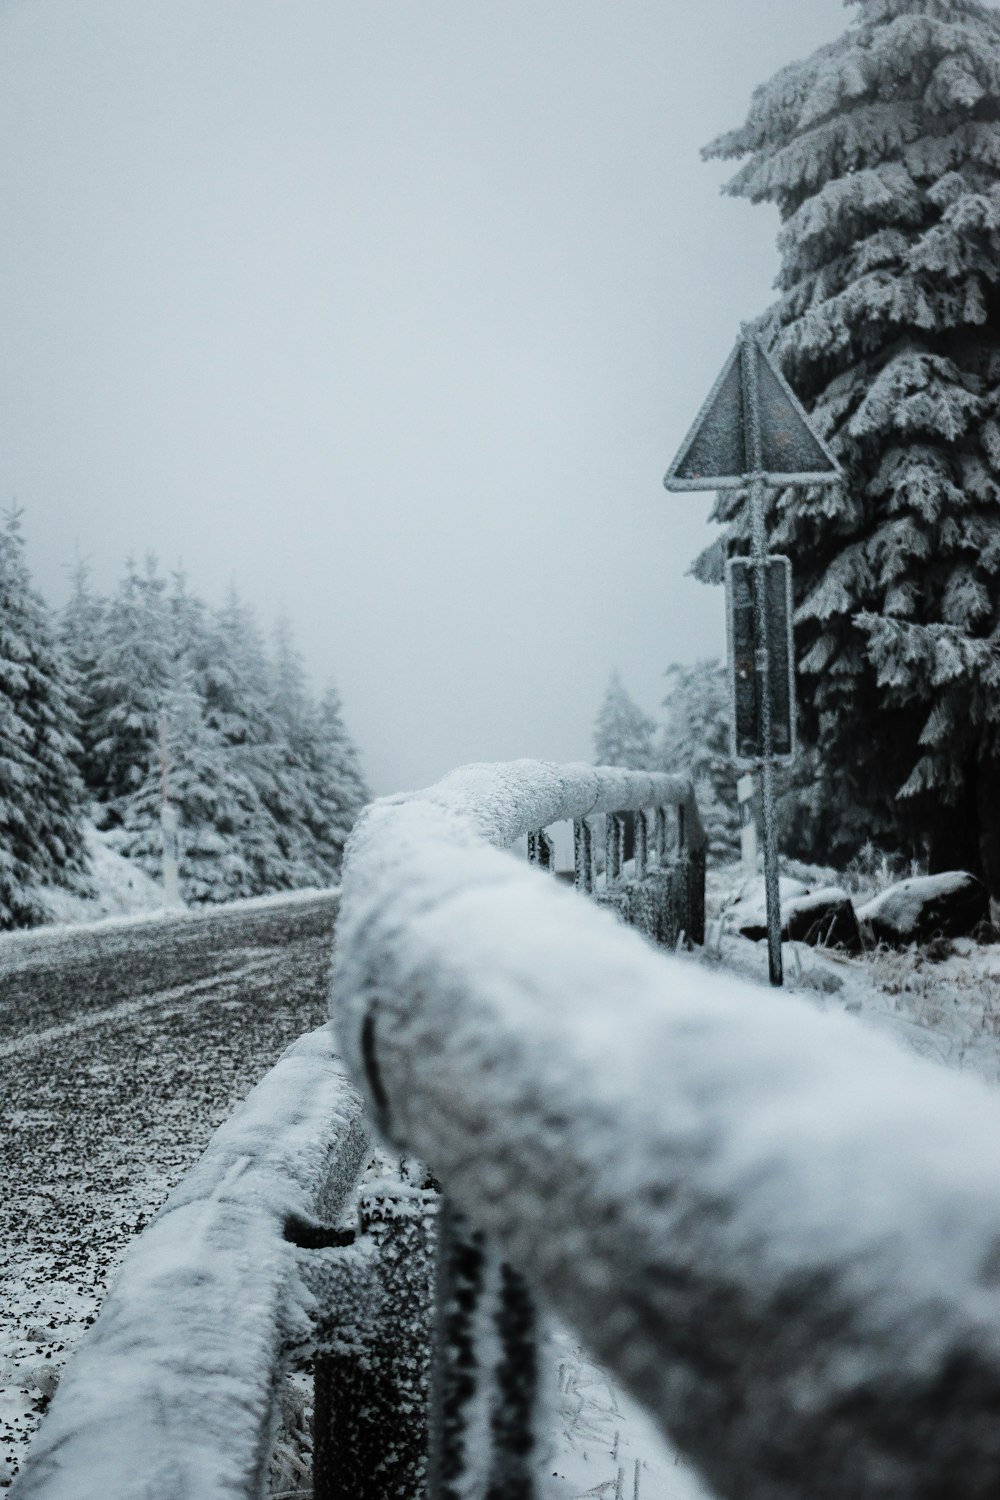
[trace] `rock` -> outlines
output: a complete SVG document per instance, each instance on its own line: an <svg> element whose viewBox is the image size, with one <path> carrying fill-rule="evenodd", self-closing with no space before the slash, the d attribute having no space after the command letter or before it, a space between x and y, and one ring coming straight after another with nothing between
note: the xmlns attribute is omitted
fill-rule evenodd
<svg viewBox="0 0 1000 1500"><path fill-rule="evenodd" d="M912 942L925 943L936 937L957 937L970 933L990 914L988 893L982 883L968 872L956 871L923 877L913 877L889 887L858 911L858 918L869 926L874 939L895 946L905 946Z"/></svg>
<svg viewBox="0 0 1000 1500"><path fill-rule="evenodd" d="M853 953L860 952L862 945L857 916L850 898L841 887L827 887L782 903L782 934L785 940L802 942L814 946L838 947Z"/></svg>
<svg viewBox="0 0 1000 1500"><path fill-rule="evenodd" d="M757 940L767 935L766 917L765 886L763 877L756 877L744 885L737 901L726 914L727 919L741 935ZM796 898L808 895L809 887L800 881L786 877L779 877L779 892L783 912L787 903Z"/></svg>
<svg viewBox="0 0 1000 1500"><path fill-rule="evenodd" d="M803 942L815 946L839 947L854 953L861 950L861 940L857 918L849 896L840 887L828 887L812 892L800 882L782 879L780 883L783 940ZM767 937L766 919L762 904L760 909L748 902L745 912L740 906L735 909L738 932L754 941Z"/></svg>

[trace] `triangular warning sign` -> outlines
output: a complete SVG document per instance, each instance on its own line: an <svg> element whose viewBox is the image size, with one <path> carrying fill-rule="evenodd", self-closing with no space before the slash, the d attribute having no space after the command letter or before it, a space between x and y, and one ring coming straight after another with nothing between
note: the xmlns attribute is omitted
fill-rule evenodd
<svg viewBox="0 0 1000 1500"><path fill-rule="evenodd" d="M812 428L808 415L783 377L761 345L756 342L759 414L761 437L762 466L765 476L790 481L830 482L839 477L839 466L830 449Z"/></svg>
<svg viewBox="0 0 1000 1500"><path fill-rule="evenodd" d="M737 343L663 482L672 491L710 490L742 486L755 470L773 482L831 482L839 476L839 466L826 444L811 428L807 414L758 341L754 339L758 416L760 431L760 464L754 464L754 435L748 431L747 411L750 404L744 391L743 336Z"/></svg>

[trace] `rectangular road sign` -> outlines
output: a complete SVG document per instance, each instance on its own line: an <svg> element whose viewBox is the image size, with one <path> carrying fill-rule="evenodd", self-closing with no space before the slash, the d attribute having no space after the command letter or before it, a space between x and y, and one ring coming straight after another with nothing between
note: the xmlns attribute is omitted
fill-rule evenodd
<svg viewBox="0 0 1000 1500"><path fill-rule="evenodd" d="M745 774L737 780L737 796L740 824L741 860L750 873L756 873L758 848L755 805L755 781L753 775Z"/></svg>
<svg viewBox="0 0 1000 1500"><path fill-rule="evenodd" d="M760 660L755 625L755 593L759 571L748 557L731 558L726 565L727 635L732 707L733 752L738 764L753 764L764 755L760 694ZM772 754L775 760L790 761L795 751L794 657L792 632L791 565L787 557L771 556L765 562L768 670L771 710Z"/></svg>

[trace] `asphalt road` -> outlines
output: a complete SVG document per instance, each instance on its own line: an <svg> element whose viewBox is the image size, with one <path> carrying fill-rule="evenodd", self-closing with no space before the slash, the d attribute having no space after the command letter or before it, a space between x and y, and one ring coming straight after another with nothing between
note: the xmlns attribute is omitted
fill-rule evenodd
<svg viewBox="0 0 1000 1500"><path fill-rule="evenodd" d="M4 1167L0 1205L0 1487L9 1482L50 1394L65 1356L95 1314L106 1285L128 1244L206 1145L211 1133L297 1036L323 1022L337 896L333 892L247 903L174 917L119 921L0 938L0 1160Z"/></svg>

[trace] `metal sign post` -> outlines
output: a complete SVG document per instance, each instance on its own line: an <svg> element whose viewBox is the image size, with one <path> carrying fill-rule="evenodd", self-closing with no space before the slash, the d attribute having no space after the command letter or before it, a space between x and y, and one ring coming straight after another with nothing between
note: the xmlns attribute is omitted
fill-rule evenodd
<svg viewBox="0 0 1000 1500"><path fill-rule="evenodd" d="M741 758L745 741L754 752L748 761L760 771L770 981L777 986L783 983L774 775L776 687L781 689L780 705L788 712L780 716L780 754L790 759L794 746L793 660L790 639L790 607L785 610L784 629L788 636L787 688L780 680L782 664L772 659L780 637L772 587L775 564L788 568L788 559L768 558L764 507L766 485L836 483L841 471L831 451L811 428L807 414L767 354L751 326L743 324L739 340L663 482L670 491L739 488L747 489L751 526L750 553L752 624L739 618L746 608L734 585L736 560L729 562L730 667L733 675L734 749ZM753 714L753 731L748 735L741 720L748 710Z"/></svg>
<svg viewBox="0 0 1000 1500"><path fill-rule="evenodd" d="M741 331L741 364L747 461L750 473L751 555L754 571L755 638L755 671L759 686L761 802L764 848L764 870L770 983L782 986L781 922L777 846L767 601L767 552L764 510L764 477L756 344L745 324Z"/></svg>

